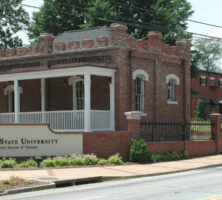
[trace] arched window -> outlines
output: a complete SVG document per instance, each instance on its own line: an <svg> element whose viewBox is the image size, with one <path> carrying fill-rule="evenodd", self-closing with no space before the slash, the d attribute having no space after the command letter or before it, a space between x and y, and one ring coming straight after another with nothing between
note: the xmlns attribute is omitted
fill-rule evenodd
<svg viewBox="0 0 222 200"><path fill-rule="evenodd" d="M136 111L140 111L144 112L144 82L143 77L137 76L135 80L135 99Z"/></svg>
<svg viewBox="0 0 222 200"><path fill-rule="evenodd" d="M179 77L174 74L168 74L166 77L166 82L168 85L168 103L175 103L173 104L177 103L176 98L176 85L179 85L180 84L180 80Z"/></svg>
<svg viewBox="0 0 222 200"><path fill-rule="evenodd" d="M175 101L175 85L173 81L171 79L168 84L168 101Z"/></svg>
<svg viewBox="0 0 222 200"><path fill-rule="evenodd" d="M141 69L138 69L133 72L132 76L135 81L135 110L138 111L144 112L144 82L149 80L149 74L145 71Z"/></svg>
<svg viewBox="0 0 222 200"><path fill-rule="evenodd" d="M8 112L12 113L13 111L14 113L14 85L8 85L4 90L4 95L7 95L8 97ZM19 87L19 93L22 94L23 92L23 88L21 87Z"/></svg>

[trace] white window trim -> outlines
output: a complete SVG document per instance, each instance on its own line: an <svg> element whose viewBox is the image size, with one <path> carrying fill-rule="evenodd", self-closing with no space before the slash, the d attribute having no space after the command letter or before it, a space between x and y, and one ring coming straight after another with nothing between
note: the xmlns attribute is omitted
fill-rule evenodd
<svg viewBox="0 0 222 200"><path fill-rule="evenodd" d="M180 80L178 76L174 74L168 74L166 77L166 84L169 84L169 82L171 79L175 80L175 84L178 85L180 85Z"/></svg>
<svg viewBox="0 0 222 200"><path fill-rule="evenodd" d="M210 80L215 80L215 78L214 77L210 77Z"/></svg>
<svg viewBox="0 0 222 200"><path fill-rule="evenodd" d="M222 78L220 78L219 81L219 88L222 88Z"/></svg>
<svg viewBox="0 0 222 200"><path fill-rule="evenodd" d="M206 79L206 76L200 76L200 78Z"/></svg>
<svg viewBox="0 0 222 200"><path fill-rule="evenodd" d="M137 77L141 77L142 76L144 80L145 81L149 81L149 75L146 71L141 69L138 69L134 71L132 75L132 78L135 80Z"/></svg>
<svg viewBox="0 0 222 200"><path fill-rule="evenodd" d="M4 95L8 95L9 92L14 91L14 85L12 84L10 85L9 85L5 88L4 89ZM20 94L23 94L23 89L20 85L19 90Z"/></svg>
<svg viewBox="0 0 222 200"><path fill-rule="evenodd" d="M78 76L73 76L68 79L68 84L71 85L72 85L73 97L72 102L73 100L73 110L77 110L77 106L76 93L76 83L80 81L84 81L82 80L84 79Z"/></svg>

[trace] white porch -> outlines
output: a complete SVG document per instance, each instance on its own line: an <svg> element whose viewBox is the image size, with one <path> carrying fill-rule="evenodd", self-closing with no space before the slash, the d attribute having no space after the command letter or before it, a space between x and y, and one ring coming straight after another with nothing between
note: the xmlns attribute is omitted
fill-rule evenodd
<svg viewBox="0 0 222 200"><path fill-rule="evenodd" d="M86 132L104 130L115 130L115 126L114 95L114 76L115 70L111 69L107 69L94 67L85 66L85 67L70 68L56 69L41 71L7 74L0 76L0 82L12 82L13 80L13 85L12 89L14 93L13 100L13 112L9 113L0 113L0 124L49 124L50 128L55 131L62 131L66 132L77 131L84 131ZM82 109L77 109L75 105L73 106L73 110L64 110L46 111L46 99L45 78L71 77L69 78L74 81L77 79L75 77L81 76L82 78L84 90L84 96L83 103L84 105ZM21 90L20 85L20 81L27 80L31 80L34 79L41 79L41 110L36 112L21 112L20 105L20 96ZM91 110L91 75L110 77L109 92L110 90L109 99L109 110Z"/></svg>

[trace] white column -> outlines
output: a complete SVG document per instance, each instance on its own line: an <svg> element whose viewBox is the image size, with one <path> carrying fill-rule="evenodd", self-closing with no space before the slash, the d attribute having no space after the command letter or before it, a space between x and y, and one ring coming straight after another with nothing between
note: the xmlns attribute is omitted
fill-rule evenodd
<svg viewBox="0 0 222 200"><path fill-rule="evenodd" d="M19 84L18 80L14 80L14 109L15 119L15 123L19 123L19 119L20 105L20 97Z"/></svg>
<svg viewBox="0 0 222 200"><path fill-rule="evenodd" d="M114 131L115 129L115 81L114 76L112 76L110 86L109 84L110 88L110 110L111 114L110 119L110 129Z"/></svg>
<svg viewBox="0 0 222 200"><path fill-rule="evenodd" d="M90 120L91 116L91 75L89 73L85 73L87 74L84 74L84 132L90 132L91 130L91 118Z"/></svg>
<svg viewBox="0 0 222 200"><path fill-rule="evenodd" d="M42 123L45 123L45 112L46 108L45 101L46 103L45 92L45 80L43 77L41 80L41 105L42 119Z"/></svg>

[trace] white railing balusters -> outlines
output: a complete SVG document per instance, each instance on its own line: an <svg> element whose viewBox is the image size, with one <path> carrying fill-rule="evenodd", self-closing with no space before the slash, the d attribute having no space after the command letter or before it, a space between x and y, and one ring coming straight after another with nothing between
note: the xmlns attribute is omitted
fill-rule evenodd
<svg viewBox="0 0 222 200"><path fill-rule="evenodd" d="M18 123L25 124L40 124L45 123L50 124L50 126L53 130L58 131L83 131L84 129L84 110L73 110L71 111L55 111L33 112L20 112L19 115L20 122ZM111 111L107 110L91 110L91 129L94 130L110 130L111 128ZM13 113L0 113L0 124L14 124L15 122L15 114Z"/></svg>

